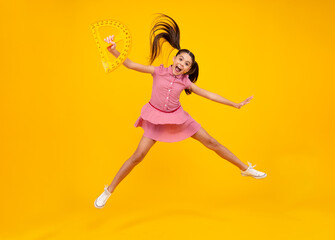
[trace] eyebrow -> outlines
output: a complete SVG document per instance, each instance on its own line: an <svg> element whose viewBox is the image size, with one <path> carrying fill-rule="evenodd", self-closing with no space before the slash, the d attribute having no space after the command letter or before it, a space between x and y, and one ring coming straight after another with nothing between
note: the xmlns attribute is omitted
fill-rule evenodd
<svg viewBox="0 0 335 240"><path fill-rule="evenodd" d="M192 62L189 61L185 61L188 62L190 64ZM183 56L179 56L182 57L184 60L184 57Z"/></svg>

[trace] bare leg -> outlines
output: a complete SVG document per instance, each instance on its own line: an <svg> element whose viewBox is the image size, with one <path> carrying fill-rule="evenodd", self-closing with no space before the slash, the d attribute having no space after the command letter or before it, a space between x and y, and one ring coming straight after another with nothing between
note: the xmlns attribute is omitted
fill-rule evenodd
<svg viewBox="0 0 335 240"><path fill-rule="evenodd" d="M231 152L225 147L218 142L217 140L212 137L202 128L200 128L200 130L191 137L199 141L208 148L214 151L220 156L235 165L239 168L244 171L249 167L240 160Z"/></svg>
<svg viewBox="0 0 335 240"><path fill-rule="evenodd" d="M150 149L154 144L156 141L152 139L142 136L142 137L136 150L133 154L122 166L114 178L111 184L108 186L107 190L111 193L114 191L117 186L131 171L136 165L142 161Z"/></svg>

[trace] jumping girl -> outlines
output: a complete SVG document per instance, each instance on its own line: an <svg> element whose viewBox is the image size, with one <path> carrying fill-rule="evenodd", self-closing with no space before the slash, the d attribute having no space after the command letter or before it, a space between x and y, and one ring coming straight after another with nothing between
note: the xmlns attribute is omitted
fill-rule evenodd
<svg viewBox="0 0 335 240"><path fill-rule="evenodd" d="M229 161L240 169L242 176L249 176L259 179L266 177L266 173L255 170L250 161L248 166L240 160L231 152L205 131L180 105L179 96L184 89L187 95L194 93L213 101L231 106L239 109L250 101L253 97L248 98L242 102L236 103L230 101L215 93L213 93L201 88L194 84L197 80L199 71L199 67L196 61L193 53L186 49L180 49L180 34L178 24L170 17L162 14L159 21L155 24L151 31L151 48L150 63L151 65L161 51L162 44L166 41L174 48L180 51L173 58L173 64L166 69L162 63L160 66L144 65L136 63L127 58L123 64L127 68L145 73L150 73L153 77L153 82L152 93L150 101L142 107L141 114L135 123L135 127L143 127L144 133L137 148L133 154L122 166L109 186L106 185L102 194L95 200L94 204L96 208L100 208L104 207L107 201L117 186L131 171L134 167L142 161L150 149L157 141L166 142L177 142L191 137L199 141L208 148L214 151L221 157ZM117 58L120 54L116 49L116 45L113 41L114 36L108 36L105 41L111 44L108 48L109 52Z"/></svg>

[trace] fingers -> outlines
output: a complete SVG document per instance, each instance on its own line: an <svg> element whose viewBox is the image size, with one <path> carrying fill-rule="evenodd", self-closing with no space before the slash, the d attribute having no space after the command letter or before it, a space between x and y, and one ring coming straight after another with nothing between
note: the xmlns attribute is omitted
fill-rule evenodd
<svg viewBox="0 0 335 240"><path fill-rule="evenodd" d="M103 40L106 42L109 43L115 43L113 42L114 38L114 35L110 36L109 36Z"/></svg>
<svg viewBox="0 0 335 240"><path fill-rule="evenodd" d="M109 47L111 47L111 49L115 49L116 47L116 43L114 41L114 35L110 36L109 36L104 39L104 41L110 44L113 44Z"/></svg>
<svg viewBox="0 0 335 240"><path fill-rule="evenodd" d="M253 100L253 96L252 96L248 98L244 101L244 104L246 104L250 102L251 100L252 98Z"/></svg>

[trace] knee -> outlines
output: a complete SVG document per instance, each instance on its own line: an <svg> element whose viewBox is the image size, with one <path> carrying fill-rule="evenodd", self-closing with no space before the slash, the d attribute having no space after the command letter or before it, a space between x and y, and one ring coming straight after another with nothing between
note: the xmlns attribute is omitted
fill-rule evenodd
<svg viewBox="0 0 335 240"><path fill-rule="evenodd" d="M206 144L207 147L213 150L217 150L220 145L220 144L217 140L212 137L211 137L207 139Z"/></svg>
<svg viewBox="0 0 335 240"><path fill-rule="evenodd" d="M131 162L134 164L137 164L142 161L146 154L146 153L142 151L136 150L134 154L133 155Z"/></svg>

